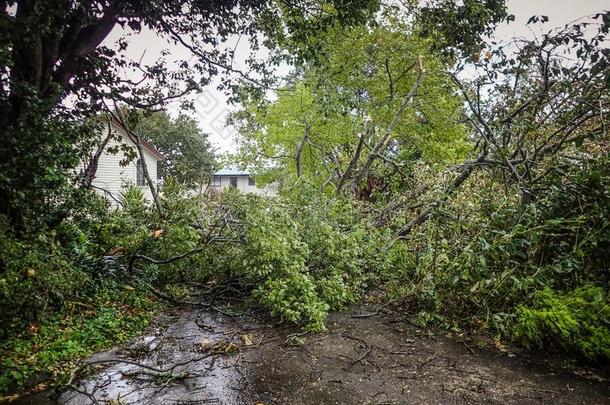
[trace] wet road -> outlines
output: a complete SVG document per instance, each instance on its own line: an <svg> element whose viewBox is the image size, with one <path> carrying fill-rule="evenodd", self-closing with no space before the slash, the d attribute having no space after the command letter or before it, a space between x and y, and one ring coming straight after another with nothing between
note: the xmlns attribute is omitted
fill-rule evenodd
<svg viewBox="0 0 610 405"><path fill-rule="evenodd" d="M98 354L89 359L82 379L60 397L60 402L73 405L97 403L131 404L323 404L535 403L572 404L610 403L610 387L607 381L580 378L537 360L480 349L384 316L357 318L350 316L366 309L330 315L327 333L305 334L293 326L278 326L268 319L233 318L200 310L189 309L165 313L157 319L147 334L119 348Z"/></svg>

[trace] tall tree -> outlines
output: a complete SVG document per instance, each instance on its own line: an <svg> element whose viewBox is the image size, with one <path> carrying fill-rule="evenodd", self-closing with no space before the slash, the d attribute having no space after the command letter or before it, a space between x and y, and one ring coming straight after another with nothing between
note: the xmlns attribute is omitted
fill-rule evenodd
<svg viewBox="0 0 610 405"><path fill-rule="evenodd" d="M200 129L196 120L182 113L173 119L167 112L156 112L149 114L137 110L134 114L129 114L134 123L133 127L135 132L162 152L165 158L160 164L160 175L173 178L179 182L189 187L194 187L202 184L210 178L214 171L216 164L214 154L207 134Z"/></svg>
<svg viewBox="0 0 610 405"><path fill-rule="evenodd" d="M232 117L239 130L239 143L244 162L259 166L259 171L285 178L288 173L295 178L305 177L321 186L333 186L336 191L364 191L373 182L384 182L382 189L387 189L392 181L404 180L414 161L420 159L430 162L450 162L462 159L469 148L465 128L461 123L462 100L457 96L457 88L446 74L439 58L429 51L430 44L419 36L411 23L403 23L388 12L374 27L361 27L329 33L326 38L330 50L322 62L306 66L297 74L294 84L281 89L273 101L244 97L245 108Z"/></svg>

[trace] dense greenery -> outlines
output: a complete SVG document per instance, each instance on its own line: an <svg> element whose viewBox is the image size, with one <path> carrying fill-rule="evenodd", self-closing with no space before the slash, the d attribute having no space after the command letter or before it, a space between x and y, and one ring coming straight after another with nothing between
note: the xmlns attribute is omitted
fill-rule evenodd
<svg viewBox="0 0 610 405"><path fill-rule="evenodd" d="M304 14L311 2L139 2L103 3L105 11L87 11L77 2L13 2L3 7L2 95L0 99L0 262L0 392L30 384L46 371L60 383L76 359L131 336L146 326L159 302L194 303L229 313L261 308L279 320L293 322L311 331L323 331L327 314L356 302L369 290L382 304L392 302L415 322L493 335L497 341L563 351L590 362L610 360L610 138L610 52L603 47L610 27L610 13L600 14L532 40L518 40L510 44L484 43L496 23L509 18L502 1L470 1L462 2L426 2L426 6L380 6L375 2L322 2ZM279 194L275 199L229 191L213 198L195 192L214 165L207 140L191 119L151 111L177 95L205 84L222 69L243 79L235 94L241 106L231 119L238 129L239 153L231 158L237 163L255 170L258 183L277 182ZM101 109L120 114L129 134L152 142L167 155L164 184L149 202L138 188L125 188L120 206L114 207L87 187L76 167L86 161L99 142L95 121L86 119ZM117 22L138 31L143 25L189 48L198 57L172 73L164 62L146 69L144 89L120 79L113 68L141 65L124 59L122 41L117 51L99 44ZM271 54L264 63L251 58L253 72L264 73L279 60L290 60L294 68L285 82L271 92L269 77L255 78L231 69L231 50L222 50L218 41L240 33L252 34L255 44L264 37ZM56 43L59 54L47 55L31 44ZM243 304L220 307L216 299L228 296Z"/></svg>
<svg viewBox="0 0 610 405"><path fill-rule="evenodd" d="M393 248L400 243L406 250L387 272L378 266L375 278L390 295L402 296L418 309L420 322L435 321L452 328L471 328L526 345L562 348L592 360L608 359L608 263L610 248L609 141L606 121L609 115L610 53L601 47L610 27L610 14L595 15L591 21L549 31L541 40L516 40L516 47L490 44L485 54L448 63L444 52L437 54L419 34L427 31L396 20L393 14L384 14L372 29L353 28L337 37L330 33L327 41L334 44L333 51L321 64L302 66L292 78L293 82L272 98L253 98L247 92L242 95L244 108L232 117L239 127L240 161L257 167L262 179L280 182L289 194L306 184L315 184L319 194L339 200L347 196L368 202L359 215L389 232L384 242ZM387 255L387 249L370 251L372 255Z"/></svg>
<svg viewBox="0 0 610 405"><path fill-rule="evenodd" d="M2 239L2 259L12 264L0 281L2 323L7 326L3 331L3 370L0 389L4 390L16 383L22 384L34 373L43 370L61 375L67 362L126 337L146 324L151 298L160 291L178 300L184 298L184 287L188 282L222 286L233 285L247 297L250 304L262 306L281 319L301 324L312 330L322 330L328 310L340 309L358 300L364 287L365 274L382 267L391 268L391 257L381 258L373 254L382 248L384 240L375 227L354 217L353 213L357 208L352 202L298 194L299 205L289 198L272 201L262 197L225 193L220 201L210 201L200 195L188 198L183 187L170 179L161 191L162 218L137 187L125 191L120 211L107 212L101 200L99 210L78 221L67 221L56 232L31 242ZM34 346L33 355L25 357Z"/></svg>
<svg viewBox="0 0 610 405"><path fill-rule="evenodd" d="M28 237L15 238L4 222L0 240L0 260L7 265L0 278L0 299L2 328L0 332L0 350L2 359L0 381L0 392L16 386L14 385L48 380L52 376L66 377L75 361L114 342L119 342L142 330L146 326L156 307L148 296L148 292L132 282L113 261L111 257L104 256L109 246L101 239L105 224L113 225L106 201L97 196L88 194L78 216L62 223L57 229Z"/></svg>
<svg viewBox="0 0 610 405"><path fill-rule="evenodd" d="M430 43L413 32L413 26L396 20L390 10L376 26L329 33L326 40L332 51L324 61L305 67L303 73L294 77L294 83L279 90L277 99L272 102L243 95L245 108L233 115L232 120L240 131L240 161L257 168L260 175L269 180L306 177L324 188L337 181L337 189L357 188L363 181L368 181L370 189L376 181L381 192L388 192L404 186L405 178L412 167L404 162L448 163L463 160L468 149L466 126L459 122L462 101L456 96L455 86L444 72L440 58L427 52ZM388 168L387 160L398 163ZM361 168L354 164L366 159ZM386 160L379 160L376 155L382 155Z"/></svg>

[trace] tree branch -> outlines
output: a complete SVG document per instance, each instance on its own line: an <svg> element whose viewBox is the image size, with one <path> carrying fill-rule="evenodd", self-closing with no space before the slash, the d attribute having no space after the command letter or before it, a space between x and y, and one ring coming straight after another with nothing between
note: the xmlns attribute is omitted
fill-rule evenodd
<svg viewBox="0 0 610 405"><path fill-rule="evenodd" d="M375 145L369 154L366 161L363 166L356 175L353 181L354 188L356 188L368 171L372 163L377 157L385 146L391 137L394 129L398 123L402 114L406 108L412 101L422 81L424 72L422 55L418 56L418 74L415 82L409 92L405 95L392 121L388 126L380 141Z"/></svg>

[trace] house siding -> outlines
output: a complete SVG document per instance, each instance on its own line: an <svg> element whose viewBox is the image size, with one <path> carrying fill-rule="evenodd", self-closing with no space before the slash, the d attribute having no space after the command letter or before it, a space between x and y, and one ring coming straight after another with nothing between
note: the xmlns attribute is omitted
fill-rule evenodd
<svg viewBox="0 0 610 405"><path fill-rule="evenodd" d="M115 199L120 200L122 191L129 185L136 185L137 173L136 160L131 161L127 166L121 166L120 163L125 157L122 150L115 154L108 152L109 149L125 143L137 151L137 147L129 138L123 130L113 125L112 130L123 138L120 141L115 139L110 140L99 160L96 175L92 183L97 192L107 197L111 194L110 201L116 203ZM157 166L158 158L145 148L143 148L144 157L148 170L151 179L156 183L157 179ZM139 187L149 201L152 201L152 194L148 185ZM103 133L106 134L108 130L108 126L106 125Z"/></svg>

